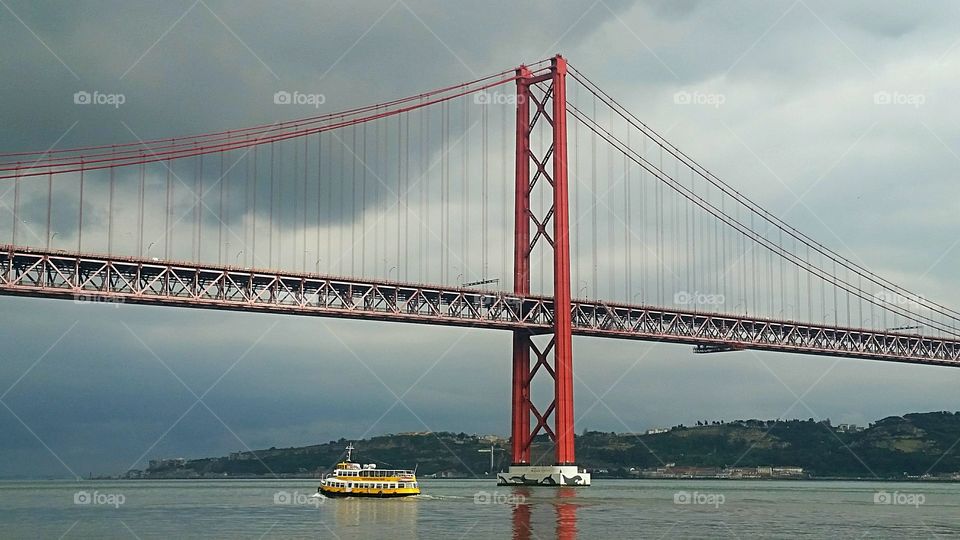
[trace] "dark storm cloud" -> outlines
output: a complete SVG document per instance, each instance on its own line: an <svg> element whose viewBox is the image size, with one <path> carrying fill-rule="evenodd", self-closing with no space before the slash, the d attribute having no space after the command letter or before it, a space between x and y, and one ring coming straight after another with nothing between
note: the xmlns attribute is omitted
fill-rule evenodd
<svg viewBox="0 0 960 540"><path fill-rule="evenodd" d="M124 142L238 128L317 114L317 108L277 108L271 98L278 89L318 92L328 97L319 113L373 103L480 76L562 52L583 72L708 168L812 236L930 298L960 304L955 284L958 185L957 67L957 5L949 2L546 2L363 2L50 3L7 1L10 10L0 9L0 149L7 152L71 146ZM0 475L114 472L155 457L214 455L249 447L282 446L389 432L427 429L507 433L508 428L509 338L498 333L287 317L0 298L0 393L12 412L0 407ZM862 423L890 414L955 407L956 374L949 370L797 356L747 353L693 356L686 347L576 339L578 428L629 431L706 419L817 417ZM73 242L72 192L65 181L55 197L55 245ZM119 108L75 106L72 95L79 90L123 93L127 101ZM719 93L727 98L720 108L679 106L672 95L685 89ZM925 95L922 107L877 106L873 94L885 91ZM31 224L44 222L45 192L26 190L21 202ZM90 178L102 204L85 214L85 224L105 231L104 176ZM146 181L152 191L165 189L165 170L153 167ZM242 200L227 199L230 226L241 219ZM178 210L190 212L189 192L178 183ZM0 208L0 233L9 234L9 212ZM128 210L135 195L120 192L117 204ZM347 222L363 217L341 213L326 220ZM163 228L159 217L151 215L150 233ZM192 171L176 170L189 186ZM201 405L195 398L216 383Z"/></svg>

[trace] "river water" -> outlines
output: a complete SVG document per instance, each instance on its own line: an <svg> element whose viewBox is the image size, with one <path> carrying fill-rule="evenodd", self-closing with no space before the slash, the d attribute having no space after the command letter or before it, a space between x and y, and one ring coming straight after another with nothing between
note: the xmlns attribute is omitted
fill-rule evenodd
<svg viewBox="0 0 960 540"><path fill-rule="evenodd" d="M504 488L485 480L422 480L422 496L388 500L311 498L318 483L314 480L171 480L167 481L0 481L0 537L5 538L424 538L515 538L519 539L578 538L931 538L960 537L960 484L853 482L759 481L596 480L590 488Z"/></svg>

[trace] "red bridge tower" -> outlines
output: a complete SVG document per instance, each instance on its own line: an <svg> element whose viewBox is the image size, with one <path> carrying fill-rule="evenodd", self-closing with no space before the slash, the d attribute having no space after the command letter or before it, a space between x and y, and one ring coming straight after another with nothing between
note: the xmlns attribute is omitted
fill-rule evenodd
<svg viewBox="0 0 960 540"><path fill-rule="evenodd" d="M567 69L565 58L558 55L552 59L548 72L534 76L525 65L517 69L517 77L514 291L519 295L529 295L531 283L531 256L536 246L552 250L553 298L554 316L550 339L537 345L529 331L515 331L513 337L512 402L512 462L509 472L497 475L500 484L590 485L590 475L576 467L574 444L570 250L565 77ZM555 442L555 458L553 466L534 466L531 462L531 443L542 430ZM531 400L531 382L537 374L552 376L554 384L554 400L541 412ZM531 204L531 196L536 190L552 203L545 212L538 213ZM553 137L542 135L540 144L531 145L531 139L546 131ZM536 422L531 430L531 416ZM548 422L553 416L553 428ZM531 358L536 359L531 369Z"/></svg>

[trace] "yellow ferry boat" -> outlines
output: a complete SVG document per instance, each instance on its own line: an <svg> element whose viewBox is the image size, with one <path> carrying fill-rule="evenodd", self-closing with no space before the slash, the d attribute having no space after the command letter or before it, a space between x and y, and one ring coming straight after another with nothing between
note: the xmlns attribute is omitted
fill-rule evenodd
<svg viewBox="0 0 960 540"><path fill-rule="evenodd" d="M347 453L345 461L336 464L335 470L324 477L318 491L322 495L330 497L376 497L380 498L412 496L420 494L419 486L414 471L394 469L378 469L375 464L365 464L355 463L351 460L353 448L352 444L347 446Z"/></svg>

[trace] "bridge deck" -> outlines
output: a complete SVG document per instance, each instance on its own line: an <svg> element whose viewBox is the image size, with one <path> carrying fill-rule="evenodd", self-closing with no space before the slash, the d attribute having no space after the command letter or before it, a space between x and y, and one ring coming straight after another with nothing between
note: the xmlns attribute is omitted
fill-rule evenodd
<svg viewBox="0 0 960 540"><path fill-rule="evenodd" d="M147 259L41 250L0 245L0 294L64 299L318 316L538 332L550 330L553 318L552 298L432 285L362 280L317 275ZM864 329L835 327L727 314L699 313L639 305L612 304L597 300L573 300L573 332L578 335L698 345L698 352L753 349L960 367L960 340Z"/></svg>

